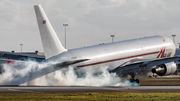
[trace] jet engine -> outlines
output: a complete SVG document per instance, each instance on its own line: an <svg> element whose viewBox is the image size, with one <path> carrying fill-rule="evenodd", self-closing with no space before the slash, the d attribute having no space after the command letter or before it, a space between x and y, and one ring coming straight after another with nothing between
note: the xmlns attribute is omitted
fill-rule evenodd
<svg viewBox="0 0 180 101"><path fill-rule="evenodd" d="M175 73L175 72L177 68L176 64L173 62L169 62L171 63L167 63L157 66L157 67L152 69L152 72L158 74L156 75L162 76L169 75Z"/></svg>

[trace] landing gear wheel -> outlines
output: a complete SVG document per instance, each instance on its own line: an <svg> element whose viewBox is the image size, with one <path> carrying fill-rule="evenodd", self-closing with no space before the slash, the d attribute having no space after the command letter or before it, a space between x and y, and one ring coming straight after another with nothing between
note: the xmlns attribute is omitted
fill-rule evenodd
<svg viewBox="0 0 180 101"><path fill-rule="evenodd" d="M136 79L134 79L136 74L137 73L133 72L128 74L131 75L132 78L128 80L132 83L132 86L136 86L138 84L139 86L139 79L134 80Z"/></svg>
<svg viewBox="0 0 180 101"><path fill-rule="evenodd" d="M136 79L135 81L138 85L139 83L139 79Z"/></svg>
<svg viewBox="0 0 180 101"><path fill-rule="evenodd" d="M135 86L137 83L139 86L139 79L134 80L136 79L129 79L130 83L132 83L132 86Z"/></svg>

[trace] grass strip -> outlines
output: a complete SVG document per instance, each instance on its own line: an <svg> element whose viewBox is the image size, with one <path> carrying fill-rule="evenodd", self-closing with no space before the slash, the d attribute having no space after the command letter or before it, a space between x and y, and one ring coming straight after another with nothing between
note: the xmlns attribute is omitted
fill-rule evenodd
<svg viewBox="0 0 180 101"><path fill-rule="evenodd" d="M141 92L107 92L105 93L16 93L4 94L0 94L0 101L69 101L67 100L76 101L82 100L85 101L85 100L92 101L118 101L116 100L125 101L179 101L180 99L180 92L143 92L145 93Z"/></svg>

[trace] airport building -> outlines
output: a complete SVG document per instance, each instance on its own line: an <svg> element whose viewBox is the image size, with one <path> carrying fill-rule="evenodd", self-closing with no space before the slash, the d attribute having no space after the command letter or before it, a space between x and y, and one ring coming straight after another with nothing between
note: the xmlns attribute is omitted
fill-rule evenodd
<svg viewBox="0 0 180 101"><path fill-rule="evenodd" d="M23 60L27 61L25 60L30 60L34 61L39 62L43 61L45 58L44 53L36 51L34 52L17 52L13 51L9 52L5 51L0 51L0 59L1 57L0 62L0 75L3 71L2 66L2 64L7 63L12 63L13 65L13 61L10 60L20 60L25 61Z"/></svg>
<svg viewBox="0 0 180 101"><path fill-rule="evenodd" d="M44 53L36 51L34 52L19 52L11 51L13 52L0 51L0 58L6 59L19 60L26 60L31 59L35 61L40 62L45 59Z"/></svg>
<svg viewBox="0 0 180 101"><path fill-rule="evenodd" d="M177 65L177 69L176 74L180 75L180 61L178 61ZM178 49L176 49L176 54L175 52L176 57L178 55L180 55L180 48Z"/></svg>

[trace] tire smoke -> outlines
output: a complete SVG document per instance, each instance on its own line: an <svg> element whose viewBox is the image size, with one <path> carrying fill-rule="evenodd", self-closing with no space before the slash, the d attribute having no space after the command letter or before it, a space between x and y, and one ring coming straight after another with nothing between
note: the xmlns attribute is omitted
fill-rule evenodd
<svg viewBox="0 0 180 101"><path fill-rule="evenodd" d="M4 64L3 67L4 71L0 76L1 80L0 81L0 85L12 85L31 86L138 86L138 84L133 83L133 84L128 81L122 82L121 81L120 77L113 75L115 74L111 74L107 71L107 67L99 68L101 69L101 73L95 75L95 74L91 67L89 67L83 68L77 71L72 67L70 65L68 68L60 69L54 69L56 68L51 65L55 63L42 64L32 61L28 61L24 63L15 63L15 65L8 64ZM77 74L77 72L83 72L83 76L81 77L80 78Z"/></svg>

